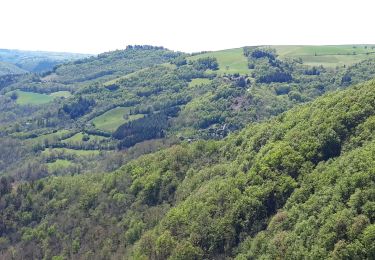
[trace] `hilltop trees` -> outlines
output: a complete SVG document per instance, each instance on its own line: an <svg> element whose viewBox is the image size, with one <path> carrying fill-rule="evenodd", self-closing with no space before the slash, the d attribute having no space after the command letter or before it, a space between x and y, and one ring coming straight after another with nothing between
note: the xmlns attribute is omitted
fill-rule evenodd
<svg viewBox="0 0 375 260"><path fill-rule="evenodd" d="M208 70L206 69L214 70L218 70L219 66L216 58L212 57L207 57L205 58L200 58L195 61L192 63L195 68L199 70Z"/></svg>
<svg viewBox="0 0 375 260"><path fill-rule="evenodd" d="M288 63L284 63L276 58L276 51L272 49L259 48L251 49L245 48L244 53L248 58L249 68L254 70L253 74L256 79L257 83L270 83L275 82L279 83L290 82L293 80Z"/></svg>
<svg viewBox="0 0 375 260"><path fill-rule="evenodd" d="M263 58L268 58L270 60L275 60L276 58L276 51L273 49L258 48L251 51L247 54L250 54L252 58L258 59Z"/></svg>
<svg viewBox="0 0 375 260"><path fill-rule="evenodd" d="M144 45L127 45L126 48L126 50L167 50L167 49L161 46Z"/></svg>

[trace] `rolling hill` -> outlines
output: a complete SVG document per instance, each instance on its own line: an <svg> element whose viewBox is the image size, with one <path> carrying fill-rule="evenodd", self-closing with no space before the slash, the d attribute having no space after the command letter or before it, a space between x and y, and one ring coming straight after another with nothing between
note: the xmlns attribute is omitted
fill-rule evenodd
<svg viewBox="0 0 375 260"><path fill-rule="evenodd" d="M348 66L366 59L375 57L375 45L368 44L370 45L348 45L314 46L271 46L271 48L275 48L277 52L281 58L301 58L304 64L317 66L322 65L328 67L342 66L344 65Z"/></svg>
<svg viewBox="0 0 375 260"><path fill-rule="evenodd" d="M335 67L311 66L302 63L297 59L285 59L286 51L280 54L274 49L267 47L251 47L192 55L171 51L161 47L143 46L130 46L125 49L75 61L57 66L51 71L42 75L30 74L15 76L0 77L0 128L2 135L0 141L5 142L9 139L20 144L12 148L22 154L14 158L1 159L0 170L9 175L15 175L20 179L38 178L45 175L64 174L68 172L108 171L120 166L124 161L175 143L205 139L222 139L230 133L238 131L249 123L262 121L279 114L299 104L307 102L327 93L373 78L375 74L375 60L369 59L352 65ZM109 151L107 154L96 153L96 160L86 160L61 151L60 148L75 149L79 155L85 150ZM55 167L43 168L56 160L70 161L72 167L65 171L61 171ZM75 142L68 142L64 140L74 136L80 132L85 138L101 136L102 140ZM27 169L30 159L37 165L35 170ZM56 135L55 139L50 136L66 130L65 136ZM57 153L47 153L42 155L43 151L50 148ZM302 51L298 50L295 55L302 55ZM226 70L226 66L230 66L230 73ZM244 66L248 73L243 74ZM113 160L117 163L108 163ZM241 63L235 63L240 59Z"/></svg>
<svg viewBox="0 0 375 260"><path fill-rule="evenodd" d="M48 177L35 182L20 183L13 189L11 179L1 179L1 233L2 257L30 258L131 259L239 259L349 258L370 259L374 257L374 167L375 145L374 141L375 81L369 81L339 92L333 92L310 103L295 108L268 121L248 125L245 129L220 141L200 141L189 144L181 144L130 162L115 172L103 174L88 174L72 176Z"/></svg>
<svg viewBox="0 0 375 260"><path fill-rule="evenodd" d="M248 47L251 48L261 47L275 49L279 58L283 60L288 59L301 59L301 63L311 66L319 66L321 65L328 68L333 68L337 66L348 66L368 59L375 58L375 45L367 44L369 45L327 45L323 46L315 45L282 45L260 46ZM195 55L189 58L191 60L195 60L204 57L213 57L217 58L219 64L219 68L218 72L221 74L231 74L238 73L242 75L250 74L251 70L248 69L246 57L243 54L243 48L237 48L235 49L231 49L204 53Z"/></svg>
<svg viewBox="0 0 375 260"><path fill-rule="evenodd" d="M9 74L0 76L0 259L274 259L374 259L374 154L375 59L371 51L373 45L317 46L254 46L211 52L188 54L150 45L134 45L124 49L59 64L51 70L41 73Z"/></svg>

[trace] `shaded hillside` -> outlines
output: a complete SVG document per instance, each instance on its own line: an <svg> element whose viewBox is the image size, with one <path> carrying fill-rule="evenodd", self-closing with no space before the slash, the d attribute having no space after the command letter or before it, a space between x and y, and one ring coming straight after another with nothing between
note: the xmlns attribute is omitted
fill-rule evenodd
<svg viewBox="0 0 375 260"><path fill-rule="evenodd" d="M300 258L371 259L375 256L374 246L374 184L375 178L374 167L375 145L374 140L375 80L342 91L329 94L310 103L295 108L266 122L251 124L242 131L221 141L198 141L191 144L183 144L131 161L115 172L108 174L88 174L72 176L50 177L33 182L20 183L14 187L10 178L1 178L0 226L2 257L8 259L12 255L17 258L94 259L220 259L236 257L240 259L266 258Z"/></svg>
<svg viewBox="0 0 375 260"><path fill-rule="evenodd" d="M5 75L12 74L16 75L19 74L23 74L28 72L20 68L13 64L4 62L0 62L0 77Z"/></svg>

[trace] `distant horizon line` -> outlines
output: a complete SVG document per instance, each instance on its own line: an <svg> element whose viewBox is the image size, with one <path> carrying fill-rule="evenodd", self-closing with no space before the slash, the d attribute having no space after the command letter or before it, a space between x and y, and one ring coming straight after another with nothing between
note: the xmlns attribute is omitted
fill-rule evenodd
<svg viewBox="0 0 375 260"><path fill-rule="evenodd" d="M375 46L375 43L345 43L343 44L263 44L247 45L236 47L226 48L211 50L203 50L190 52L173 49L160 45L144 44L128 44L123 47L125 48L117 48L104 51L96 52L79 52L75 51L57 50L30 49L0 47L0 50L16 51L33 52L54 53L65 54L90 55L98 55L102 53L111 52L121 50L125 50L127 46L132 45L130 46L141 45L148 45L156 47L162 47L172 51L177 51L192 54L203 52L212 52L226 50L241 48L246 47L272 46L352 46L350 45L357 46L367 46L365 45Z"/></svg>

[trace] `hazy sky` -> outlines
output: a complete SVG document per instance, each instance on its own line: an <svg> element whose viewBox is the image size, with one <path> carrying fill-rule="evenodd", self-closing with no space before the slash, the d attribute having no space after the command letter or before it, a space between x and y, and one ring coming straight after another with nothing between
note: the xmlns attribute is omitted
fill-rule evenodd
<svg viewBox="0 0 375 260"><path fill-rule="evenodd" d="M142 0L126 1L112 0L0 0L0 48L80 52L85 53L96 53L123 48L129 44L142 44L161 45L170 49L189 52L205 50L214 50L252 45L287 44L332 44L375 43L374 15L375 5L373 0L340 1L326 0L230 0L226 1L216 0Z"/></svg>

